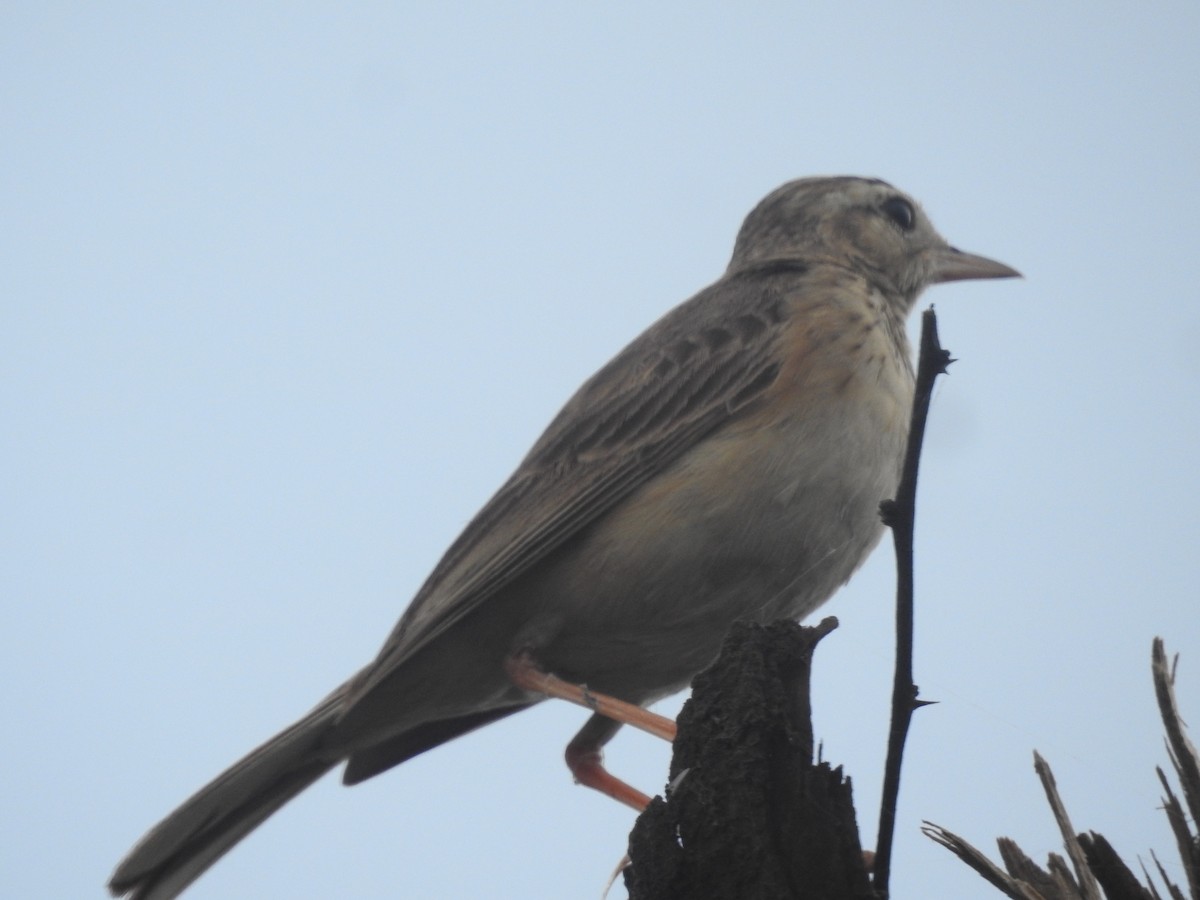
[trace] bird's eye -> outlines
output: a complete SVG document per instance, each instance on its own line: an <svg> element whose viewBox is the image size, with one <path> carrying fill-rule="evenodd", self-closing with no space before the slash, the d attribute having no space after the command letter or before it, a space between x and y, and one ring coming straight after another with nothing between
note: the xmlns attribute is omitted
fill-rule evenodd
<svg viewBox="0 0 1200 900"><path fill-rule="evenodd" d="M915 210L909 201L900 197L893 197L882 203L882 212L904 231L909 231L914 227L916 218Z"/></svg>

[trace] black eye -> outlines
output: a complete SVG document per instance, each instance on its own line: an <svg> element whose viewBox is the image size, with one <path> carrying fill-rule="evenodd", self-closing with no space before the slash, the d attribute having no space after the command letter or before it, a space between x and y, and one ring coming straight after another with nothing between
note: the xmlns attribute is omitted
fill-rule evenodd
<svg viewBox="0 0 1200 900"><path fill-rule="evenodd" d="M914 208L909 201L900 197L892 197L882 204L882 212L904 231L909 231L914 227L916 216Z"/></svg>

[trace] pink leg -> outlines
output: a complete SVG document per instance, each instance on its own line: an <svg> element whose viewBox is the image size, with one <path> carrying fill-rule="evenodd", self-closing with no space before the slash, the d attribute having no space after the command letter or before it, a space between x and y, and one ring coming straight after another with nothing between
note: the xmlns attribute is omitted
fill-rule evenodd
<svg viewBox="0 0 1200 900"><path fill-rule="evenodd" d="M627 724L670 742L675 739L676 729L674 721L666 717L650 712L639 706L607 695L593 692L581 685L572 684L540 669L529 654L523 653L508 659L506 666L508 676L515 685L523 689L566 700L586 708L597 714L622 724Z"/></svg>
<svg viewBox="0 0 1200 900"><path fill-rule="evenodd" d="M540 669L529 655L523 653L508 660L506 666L510 680L522 689L569 701L593 711L593 715L568 745L565 752L566 762L577 783L595 789L639 811L644 810L650 801L649 797L611 774L602 765L602 748L623 724L628 724L668 741L673 741L676 733L675 723L670 719L650 712L637 705L606 695L591 692L584 686L572 684Z"/></svg>

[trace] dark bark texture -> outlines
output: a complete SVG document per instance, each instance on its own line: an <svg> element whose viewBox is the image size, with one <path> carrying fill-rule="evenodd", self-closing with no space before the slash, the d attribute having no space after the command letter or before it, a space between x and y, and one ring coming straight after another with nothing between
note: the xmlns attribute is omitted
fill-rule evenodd
<svg viewBox="0 0 1200 900"><path fill-rule="evenodd" d="M784 621L766 626L739 624L731 630L718 660L694 681L692 696L681 712L666 798L656 797L635 824L630 843L631 864L625 874L630 900L800 900L863 900L873 897L861 851L849 781L839 769L814 760L809 686L813 650L821 638L836 626L836 619L827 619L812 629Z"/></svg>

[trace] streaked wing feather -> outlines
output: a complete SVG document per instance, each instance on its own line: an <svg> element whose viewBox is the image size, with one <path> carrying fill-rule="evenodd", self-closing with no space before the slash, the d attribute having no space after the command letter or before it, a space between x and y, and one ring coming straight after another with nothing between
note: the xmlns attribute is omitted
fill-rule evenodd
<svg viewBox="0 0 1200 900"><path fill-rule="evenodd" d="M427 643L647 482L725 421L748 409L777 376L780 362L772 349L784 326L783 296L797 289L806 269L801 263L767 265L729 275L667 314L581 387L547 429L511 477L472 520L430 575L354 693L361 696L415 650Z"/></svg>

